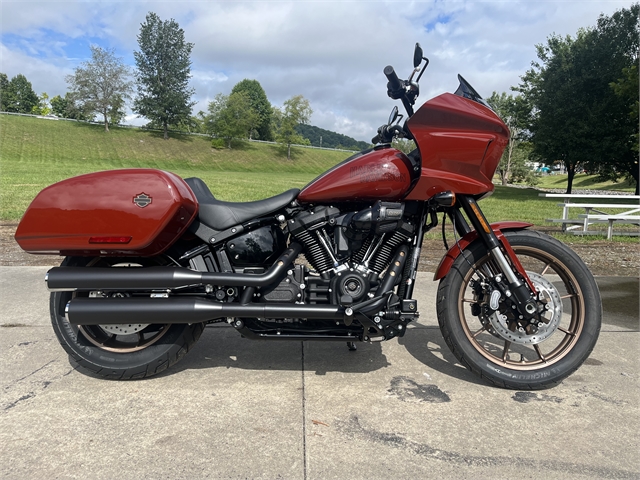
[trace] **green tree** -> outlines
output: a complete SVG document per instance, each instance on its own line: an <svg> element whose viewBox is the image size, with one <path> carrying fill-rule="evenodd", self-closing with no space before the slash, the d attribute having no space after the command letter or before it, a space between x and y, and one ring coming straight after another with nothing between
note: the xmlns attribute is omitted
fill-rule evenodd
<svg viewBox="0 0 640 480"><path fill-rule="evenodd" d="M208 132L218 138L224 138L227 142L227 147L231 149L231 140L234 138L247 138L257 123L258 115L251 105L250 99L246 93L241 91L228 95L218 94L208 107L209 115L207 119L207 124Z"/></svg>
<svg viewBox="0 0 640 480"><path fill-rule="evenodd" d="M52 113L57 116L63 118L88 121L93 120L94 117L92 113L84 111L74 100L72 95L68 92L67 92L64 97L57 95L50 100Z"/></svg>
<svg viewBox="0 0 640 480"><path fill-rule="evenodd" d="M310 142L296 131L297 124L304 124L308 123L310 117L313 112L311 108L308 100L301 95L296 95L285 101L282 109L276 109L274 113L276 113L276 122L278 126L277 131L276 140L283 145L287 147L287 158L291 159L291 144L309 144Z"/></svg>
<svg viewBox="0 0 640 480"><path fill-rule="evenodd" d="M114 100L108 112L109 122L113 125L117 125L121 124L124 119L126 115L126 105L125 101L121 96L117 96Z"/></svg>
<svg viewBox="0 0 640 480"><path fill-rule="evenodd" d="M43 92L39 98L39 102L38 105L34 106L31 113L37 115L48 116L51 112L51 107L49 101L49 97L47 93Z"/></svg>
<svg viewBox="0 0 640 480"><path fill-rule="evenodd" d="M296 130L299 134L310 141L311 145L328 148L339 148L339 146L347 146L347 149L357 150L356 151L368 149L372 146L370 143L357 140L348 136L310 125L298 124Z"/></svg>
<svg viewBox="0 0 640 480"><path fill-rule="evenodd" d="M585 155L589 150L591 141L583 136L589 128L589 120L583 113L587 107L585 95L581 94L579 67L576 63L576 51L586 48L587 31L581 29L576 38L555 36L549 37L547 45L536 45L537 55L541 63L533 62L533 67L522 77L523 81L518 88L534 107L530 128L533 147L532 156L548 164L560 159L564 164L568 174L567 193L571 193L573 179L578 165L586 159Z"/></svg>
<svg viewBox="0 0 640 480"><path fill-rule="evenodd" d="M249 99L251 108L257 115L255 128L255 132L258 139L269 141L273 141L272 122L273 110L271 105L267 98L265 91L257 80L244 79L233 87L231 94L238 93L245 93ZM249 134L249 138L253 138L253 129Z"/></svg>
<svg viewBox="0 0 640 480"><path fill-rule="evenodd" d="M8 78L6 74L0 72L0 111L6 111L7 107L6 105L7 101L9 82Z"/></svg>
<svg viewBox="0 0 640 480"><path fill-rule="evenodd" d="M616 95L622 99L629 107L629 120L635 126L640 125L639 105L640 79L638 64L637 59L635 64L628 68L623 69L623 76L616 82L612 82L611 85ZM630 149L638 154L640 139L638 129L631 135L631 144ZM636 156L635 164L637 169L638 162Z"/></svg>
<svg viewBox="0 0 640 480"><path fill-rule="evenodd" d="M536 46L539 62L534 62L517 89L533 107L529 129L533 148L532 155L549 164L561 159L568 172L567 194L571 191L577 165L582 164L611 179L622 173L636 182L636 194L638 190L638 174L637 153L634 148L638 127L629 114L631 103L628 97L617 95L611 84L619 81L625 69L637 65L640 32L639 23L640 6L636 3L629 9L622 9L610 17L600 16L597 28L581 29L574 38L554 36L547 39L547 44ZM634 100L638 98L637 88L633 94Z"/></svg>
<svg viewBox="0 0 640 480"><path fill-rule="evenodd" d="M104 124L104 131L109 132L109 120L114 117L113 112L124 108L124 99L129 98L132 90L132 84L130 79L131 73L128 67L123 63L121 58L115 56L115 50L106 50L96 45L91 45L91 60L82 62L72 75L67 75L65 79L69 85L71 97L78 109L84 112L91 112L102 116Z"/></svg>
<svg viewBox="0 0 640 480"><path fill-rule="evenodd" d="M207 119L207 115L204 111L200 110L195 116L191 116L189 123L191 127L190 132L203 134L208 133L206 129Z"/></svg>
<svg viewBox="0 0 640 480"><path fill-rule="evenodd" d="M514 96L505 92L499 94L494 91L487 101L496 114L498 114L510 130L510 136L508 144L504 151L498 167L502 185L507 185L512 179L512 174L516 161L519 172L523 171L525 159L522 155L515 154L523 140L523 136L527 123L530 109L522 96Z"/></svg>
<svg viewBox="0 0 640 480"><path fill-rule="evenodd" d="M30 114L34 108L39 104L39 98L32 88L32 84L28 81L24 75L18 74L9 81L6 90L6 102L5 107L7 111L12 112Z"/></svg>
<svg viewBox="0 0 640 480"><path fill-rule="evenodd" d="M416 146L415 142L412 140L404 138L397 138L397 137L392 140L392 147L397 149L407 154L415 150ZM357 150L361 150L355 146L352 148L346 148L348 149Z"/></svg>
<svg viewBox="0 0 640 480"><path fill-rule="evenodd" d="M67 100L59 95L55 95L50 101L52 113L57 117L66 118Z"/></svg>
<svg viewBox="0 0 640 480"><path fill-rule="evenodd" d="M640 41L640 5L636 3L628 9L622 9L609 16L600 15L595 31L592 56L601 70L594 78L602 95L600 99L600 121L603 126L597 166L601 177L615 180L621 175L635 182L637 195L639 191L638 144L639 119L638 114L639 89L638 72Z"/></svg>
<svg viewBox="0 0 640 480"><path fill-rule="evenodd" d="M138 96L134 103L134 111L139 114L162 126L164 133L164 138L168 139L168 125L176 125L189 119L192 107L195 103L190 100L195 90L189 88L191 65L190 55L194 44L185 41L184 32L175 20L162 21L155 13L149 11L137 37L140 51L133 52L137 68L136 73Z"/></svg>

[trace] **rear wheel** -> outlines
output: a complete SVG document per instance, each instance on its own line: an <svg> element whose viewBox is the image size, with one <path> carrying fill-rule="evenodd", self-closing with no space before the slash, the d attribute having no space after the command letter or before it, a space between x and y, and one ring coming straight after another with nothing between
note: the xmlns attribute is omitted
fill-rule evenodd
<svg viewBox="0 0 640 480"><path fill-rule="evenodd" d="M67 302L77 295L90 296L104 295L102 292L52 292L50 299L50 308L52 324L57 337L63 347L79 366L93 373L104 377L118 379L133 379L149 377L166 369L181 359L199 338L203 331L205 324L139 324L95 325L87 326L70 324L65 317L65 309ZM68 257L62 262L62 266L70 266L91 268L129 266L148 266L154 264L152 259L143 259L129 260L102 258ZM124 291L110 294L114 296L128 296Z"/></svg>
<svg viewBox="0 0 640 480"><path fill-rule="evenodd" d="M503 387L525 390L546 388L558 384L578 368L586 359L594 347L600 331L602 310L599 292L593 276L579 257L561 242L535 231L521 231L504 234L539 292L539 300L547 307L534 322L520 319L512 303L503 297L497 310L487 308L488 301L480 286L489 271L493 276L500 272L481 241L475 242L457 258L447 276L441 280L438 291L437 310L440 327L448 346L464 366L494 384Z"/></svg>

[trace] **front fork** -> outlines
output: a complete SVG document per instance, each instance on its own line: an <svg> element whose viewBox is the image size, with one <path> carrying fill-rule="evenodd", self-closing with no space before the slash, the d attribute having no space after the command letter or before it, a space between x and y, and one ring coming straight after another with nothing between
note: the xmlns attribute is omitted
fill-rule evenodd
<svg viewBox="0 0 640 480"><path fill-rule="evenodd" d="M535 297L536 290L506 238L498 238L478 206L474 198L465 196L458 196L457 200L469 219L473 227L486 246L490 254L505 277L509 288L508 293L512 298L520 315L526 318L531 318L537 313L538 309ZM468 233L469 227L459 211L455 210L451 213L456 216L455 222L460 231ZM502 250L501 246L506 251L509 261ZM516 270L524 282L517 275Z"/></svg>

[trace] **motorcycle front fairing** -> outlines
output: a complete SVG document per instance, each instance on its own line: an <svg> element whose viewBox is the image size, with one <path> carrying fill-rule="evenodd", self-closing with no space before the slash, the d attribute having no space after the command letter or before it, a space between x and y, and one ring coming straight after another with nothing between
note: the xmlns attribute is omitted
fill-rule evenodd
<svg viewBox="0 0 640 480"><path fill-rule="evenodd" d="M484 196L494 190L492 178L509 139L509 130L502 120L490 109L479 103L457 95L445 93L428 101L419 108L407 122L407 126L417 144L422 161L420 178L405 200L426 200L441 192L450 191L458 195Z"/></svg>

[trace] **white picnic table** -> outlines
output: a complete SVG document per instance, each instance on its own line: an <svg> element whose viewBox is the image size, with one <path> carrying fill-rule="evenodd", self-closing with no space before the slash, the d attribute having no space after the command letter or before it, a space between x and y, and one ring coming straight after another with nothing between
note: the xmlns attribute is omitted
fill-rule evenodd
<svg viewBox="0 0 640 480"><path fill-rule="evenodd" d="M640 196L634 195L588 194L570 194L540 193L539 196L549 198L562 198L563 202L556 205L563 207L562 219L546 219L547 222L562 223L562 230L581 235L599 233L588 230L589 225L596 223L608 223L607 238L612 239L614 223L620 223L640 225ZM585 212L572 218L569 209L582 208ZM638 232L624 232L630 235L638 235ZM619 201L603 203L603 199ZM579 200L591 200L590 202L578 201ZM601 200L598 204L593 201Z"/></svg>

